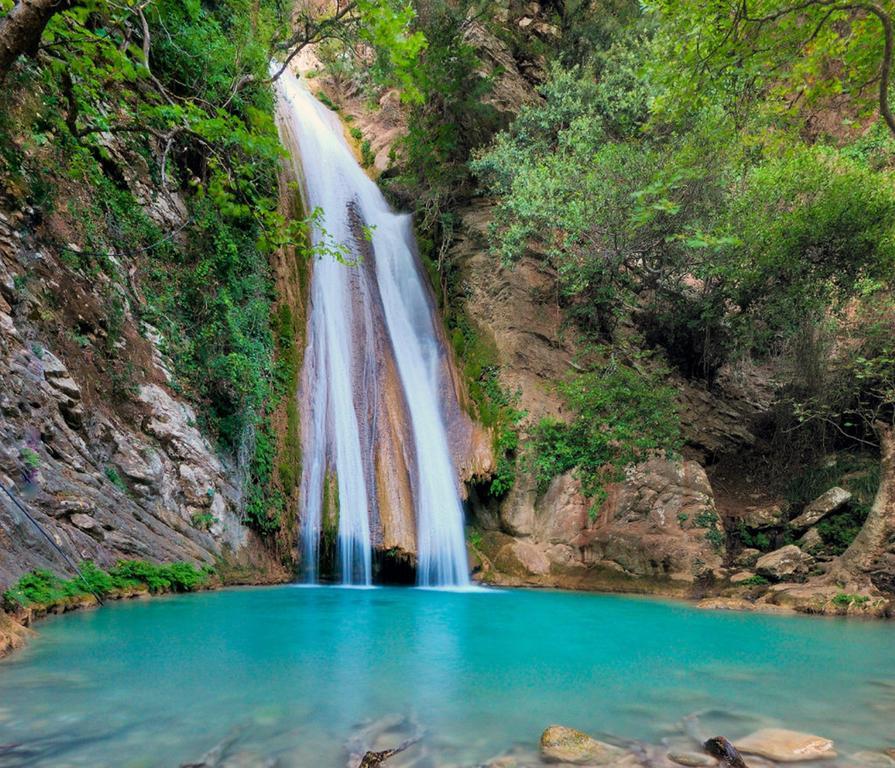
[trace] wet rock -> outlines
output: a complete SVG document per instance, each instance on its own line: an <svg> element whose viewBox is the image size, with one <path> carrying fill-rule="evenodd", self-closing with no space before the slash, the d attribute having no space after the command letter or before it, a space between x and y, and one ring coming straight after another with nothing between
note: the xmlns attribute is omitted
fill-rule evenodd
<svg viewBox="0 0 895 768"><path fill-rule="evenodd" d="M788 545L758 558L756 565L757 574L776 581L797 581L805 577L814 561L813 557L805 553L795 545Z"/></svg>
<svg viewBox="0 0 895 768"><path fill-rule="evenodd" d="M780 728L765 728L757 731L736 742L736 747L742 752L767 758L776 762L794 762L833 758L837 757L832 740L818 736Z"/></svg>
<svg viewBox="0 0 895 768"><path fill-rule="evenodd" d="M578 730L563 726L551 725L543 733L540 740L541 755L545 761L553 763L565 763L575 765L602 766L616 763L630 753L618 747L597 740Z"/></svg>
<svg viewBox="0 0 895 768"><path fill-rule="evenodd" d="M801 515L791 521L790 525L795 528L807 528L816 524L826 516L838 510L851 501L853 495L848 491L840 487L833 487L807 505Z"/></svg>
<svg viewBox="0 0 895 768"><path fill-rule="evenodd" d="M722 764L728 768L747 768L745 762L736 747L726 738L722 736L719 736L708 739L704 744L706 751L717 758Z"/></svg>
<svg viewBox="0 0 895 768"><path fill-rule="evenodd" d="M667 753L668 759L680 765L687 766L691 768L711 768L717 765L718 761L710 755L702 753L686 751L676 751Z"/></svg>

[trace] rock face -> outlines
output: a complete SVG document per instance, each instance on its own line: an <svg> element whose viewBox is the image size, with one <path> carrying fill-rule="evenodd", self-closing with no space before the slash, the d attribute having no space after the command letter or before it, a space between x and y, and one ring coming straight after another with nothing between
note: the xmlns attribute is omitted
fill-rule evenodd
<svg viewBox="0 0 895 768"><path fill-rule="evenodd" d="M756 755L778 762L794 762L836 758L833 741L822 737L779 728L766 728L755 732L735 743L736 748L747 754Z"/></svg>
<svg viewBox="0 0 895 768"><path fill-rule="evenodd" d="M803 529L815 525L828 515L840 509L851 501L853 495L848 491L840 487L835 487L830 489L806 506L802 513L790 522L792 528Z"/></svg>
<svg viewBox="0 0 895 768"><path fill-rule="evenodd" d="M95 286L63 265L52 249L39 250L41 242L21 213L0 216L0 482L8 492L0 491L0 587L8 585L29 569L45 568L64 574L72 570L58 550L62 549L72 562L90 559L105 567L122 558L209 563L222 556L271 571L278 569L258 541L240 522L240 490L234 470L220 459L196 426L198 419L192 408L169 392L162 353L142 334L131 306L138 297L111 283ZM102 291L117 291L125 311L117 345L110 353ZM123 375L113 367L116 359L128 361L140 373L112 390L110 383Z"/></svg>
<svg viewBox="0 0 895 768"><path fill-rule="evenodd" d="M540 740L541 755L546 762L593 766L600 766L616 763L626 755L625 751L612 745L597 740L580 731L565 726L551 725L543 733Z"/></svg>
<svg viewBox="0 0 895 768"><path fill-rule="evenodd" d="M795 581L802 580L806 577L814 559L805 553L795 545L788 545L762 556L757 561L755 567L758 574L767 578L777 581Z"/></svg>
<svg viewBox="0 0 895 768"><path fill-rule="evenodd" d="M587 588L651 586L664 584L670 588L685 591L701 578L710 578L721 571L723 534L714 506L711 487L702 468L695 462L655 459L630 469L624 482L610 488L607 499L594 517L590 502L581 494L579 483L571 473L555 478L544 495L539 497L532 479L522 474L496 518L480 517L480 522L490 529L483 537L480 548L491 569L485 575L498 581Z"/></svg>
<svg viewBox="0 0 895 768"><path fill-rule="evenodd" d="M720 570L722 562L723 532L714 505L712 489L703 468L696 461L673 461L656 458L630 469L624 482L612 489L595 522L582 534L581 541L586 561L598 560L611 563L631 574L692 583L699 576Z"/></svg>

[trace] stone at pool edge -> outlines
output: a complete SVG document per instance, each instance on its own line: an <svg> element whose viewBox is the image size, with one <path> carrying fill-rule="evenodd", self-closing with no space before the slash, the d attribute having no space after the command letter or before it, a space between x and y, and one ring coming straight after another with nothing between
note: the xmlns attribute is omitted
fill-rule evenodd
<svg viewBox="0 0 895 768"><path fill-rule="evenodd" d="M742 753L764 757L776 762L794 762L837 758L832 740L819 736L778 728L764 728L734 742L735 747Z"/></svg>
<svg viewBox="0 0 895 768"><path fill-rule="evenodd" d="M543 733L540 740L541 755L546 762L591 766L602 766L619 763L626 758L634 758L633 754L615 746L599 741L580 731L565 726L551 725Z"/></svg>

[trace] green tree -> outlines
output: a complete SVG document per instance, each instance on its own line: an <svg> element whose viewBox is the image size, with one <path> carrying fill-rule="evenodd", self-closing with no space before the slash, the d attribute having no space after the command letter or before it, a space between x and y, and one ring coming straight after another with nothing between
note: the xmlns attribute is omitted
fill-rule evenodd
<svg viewBox="0 0 895 768"><path fill-rule="evenodd" d="M860 115L876 111L895 135L895 118L888 103L893 53L892 3L887 0L876 2L850 2L846 0L713 0L647 0L644 4L648 12L655 15L661 32L652 59L652 68L664 86L664 93L657 101L657 110L666 114L720 99L743 120L749 119L751 110L759 103L766 119L796 114L802 109L843 94Z"/></svg>

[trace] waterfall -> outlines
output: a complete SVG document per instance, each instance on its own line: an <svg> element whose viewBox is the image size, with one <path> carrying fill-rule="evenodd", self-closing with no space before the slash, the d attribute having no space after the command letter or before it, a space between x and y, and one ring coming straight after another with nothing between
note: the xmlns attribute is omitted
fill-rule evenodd
<svg viewBox="0 0 895 768"><path fill-rule="evenodd" d="M341 250L346 259L325 255L315 261L311 280L307 343L301 383L303 463L301 490L302 548L307 580L317 580L321 538L337 505L337 574L343 583L368 584L372 581L372 547L382 533L381 506L398 503L383 494L391 475L399 475L398 462L406 471L414 513L418 583L424 586L467 585L468 579L462 508L441 407L445 355L438 338L432 304L416 256L410 217L392 211L375 183L362 171L343 135L340 119L315 99L302 82L286 71L278 81L280 135L300 168L308 208L324 213L311 232L314 243ZM388 373L396 369L401 392L386 399ZM379 451L385 433L393 436L391 453ZM377 467L385 454L395 466ZM381 423L385 414L392 414L388 428Z"/></svg>

